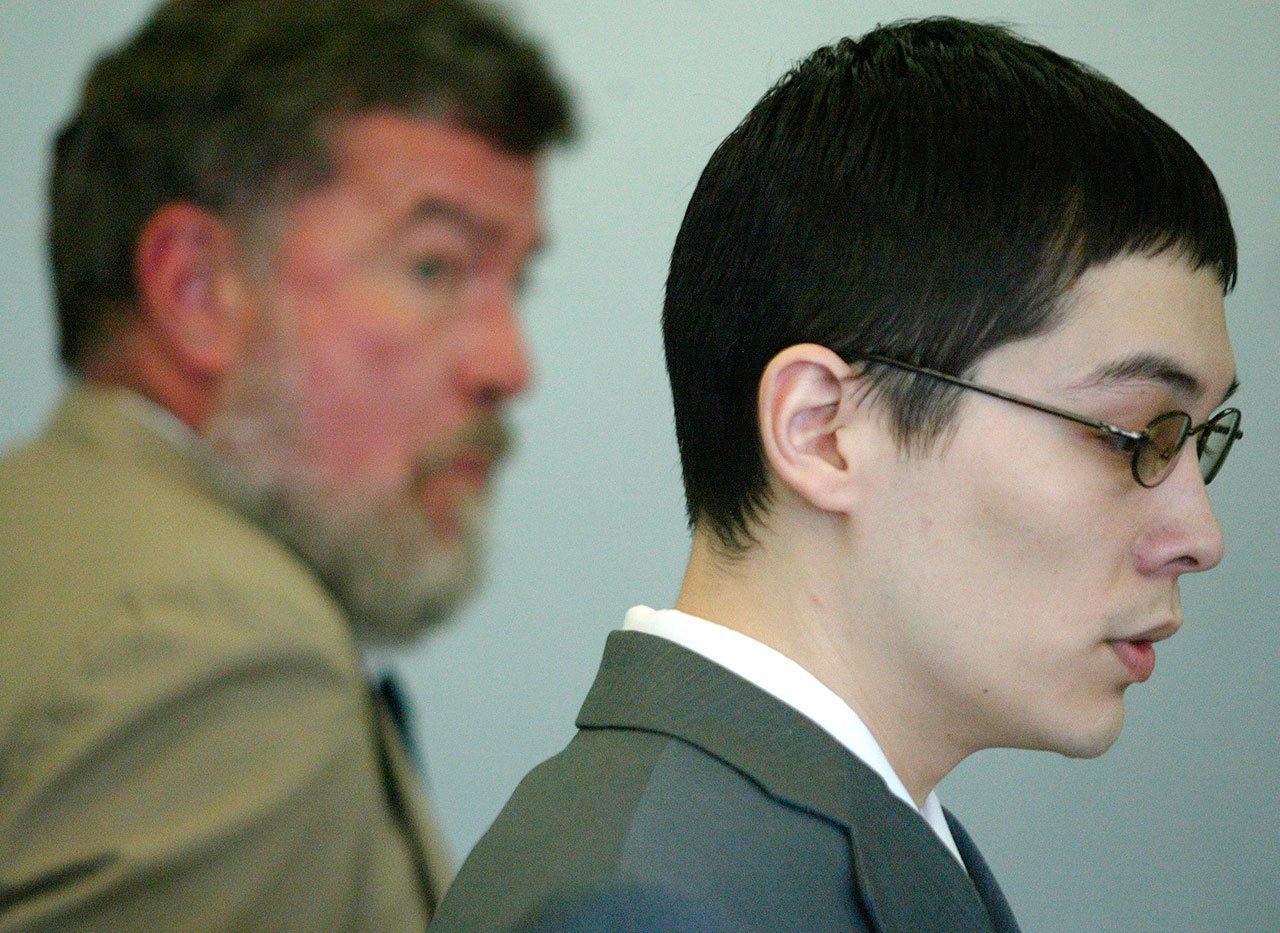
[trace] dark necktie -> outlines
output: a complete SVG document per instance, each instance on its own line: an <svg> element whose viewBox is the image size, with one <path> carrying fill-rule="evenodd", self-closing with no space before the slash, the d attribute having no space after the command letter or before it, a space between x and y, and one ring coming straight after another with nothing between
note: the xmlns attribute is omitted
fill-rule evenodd
<svg viewBox="0 0 1280 933"><path fill-rule="evenodd" d="M374 690L382 702L394 726L405 749L420 775L424 774L424 763L413 735L413 715L403 691L394 675L388 673L383 675L374 685Z"/></svg>
<svg viewBox="0 0 1280 933"><path fill-rule="evenodd" d="M410 713L399 686L391 675L385 675L375 683L369 684L375 719L373 723L385 795L392 814L408 847L425 904L428 917L434 914L436 906L435 890L432 883L426 857L413 814L396 778L386 734L379 719L384 715L394 728L413 763L421 770L420 762L410 732Z"/></svg>

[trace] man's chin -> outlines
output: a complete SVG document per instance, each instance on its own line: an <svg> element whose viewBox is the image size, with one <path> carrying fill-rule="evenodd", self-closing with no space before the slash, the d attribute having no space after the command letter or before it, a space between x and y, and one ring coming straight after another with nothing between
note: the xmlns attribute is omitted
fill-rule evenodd
<svg viewBox="0 0 1280 933"><path fill-rule="evenodd" d="M1119 738L1123 725L1123 708L1085 728L1061 732L1039 746L1045 750L1055 751L1069 758L1086 760L1099 757L1111 748Z"/></svg>
<svg viewBox="0 0 1280 933"><path fill-rule="evenodd" d="M376 561L365 563L357 561L347 567L342 579L332 581L338 599L347 611L357 639L364 644L385 647L406 647L447 621L478 591L482 573L480 531L472 525L457 541L433 541L410 569L377 565Z"/></svg>
<svg viewBox="0 0 1280 933"><path fill-rule="evenodd" d="M447 622L478 590L478 580L470 576L454 579L449 586L436 585L416 598L409 594L399 594L394 598L385 598L374 600L343 599L357 641L364 645L386 648L406 648Z"/></svg>
<svg viewBox="0 0 1280 933"><path fill-rule="evenodd" d="M478 497L459 508L457 534L440 536L414 503L396 499L358 503L309 493L305 497L292 490L253 497L240 487L246 511L268 531L286 542L310 566L346 613L356 639L365 644L393 647L411 644L456 612L477 591L481 575L485 517L484 501Z"/></svg>

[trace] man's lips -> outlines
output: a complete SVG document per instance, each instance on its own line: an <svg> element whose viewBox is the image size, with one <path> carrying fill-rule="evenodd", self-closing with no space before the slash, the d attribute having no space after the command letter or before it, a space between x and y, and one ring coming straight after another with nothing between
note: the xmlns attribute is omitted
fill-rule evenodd
<svg viewBox="0 0 1280 933"><path fill-rule="evenodd" d="M1128 671L1133 682L1144 682L1149 679L1154 670L1156 660L1154 646L1154 642L1164 640L1172 636L1180 626L1180 622L1176 620L1169 620L1135 635L1133 637L1108 640L1108 644Z"/></svg>
<svg viewBox="0 0 1280 933"><path fill-rule="evenodd" d="M1111 641L1107 642L1129 672L1131 679L1135 682L1144 682L1152 675L1155 665L1155 652L1151 641L1139 639Z"/></svg>
<svg viewBox="0 0 1280 933"><path fill-rule="evenodd" d="M486 418L470 425L445 448L423 456L418 465L417 473L418 484L424 485L442 480L461 482L479 489L487 486L498 463L503 460L511 448L512 438L511 433L502 420L497 418Z"/></svg>
<svg viewBox="0 0 1280 933"><path fill-rule="evenodd" d="M468 451L457 454L450 460L445 472L449 475L458 477L479 488L486 487L493 471L495 461L493 457L487 453L475 452Z"/></svg>
<svg viewBox="0 0 1280 933"><path fill-rule="evenodd" d="M457 452L442 461L438 461L428 469L421 469L414 483L421 494L431 500L450 489L461 491L478 492L488 488L497 461L490 451L469 449Z"/></svg>

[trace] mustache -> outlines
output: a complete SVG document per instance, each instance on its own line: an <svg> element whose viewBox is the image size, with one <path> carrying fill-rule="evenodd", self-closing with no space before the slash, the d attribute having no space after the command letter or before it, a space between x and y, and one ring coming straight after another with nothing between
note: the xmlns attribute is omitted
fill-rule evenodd
<svg viewBox="0 0 1280 933"><path fill-rule="evenodd" d="M508 456L514 446L514 431L502 417L486 417L475 422L465 430L460 445L465 449L476 450L485 454L495 461L501 460Z"/></svg>
<svg viewBox="0 0 1280 933"><path fill-rule="evenodd" d="M446 468L452 461L461 456L478 456L496 463L508 457L514 447L514 432L505 419L499 416L478 418L465 426L451 439L435 449L425 452L419 457L415 472L422 477Z"/></svg>

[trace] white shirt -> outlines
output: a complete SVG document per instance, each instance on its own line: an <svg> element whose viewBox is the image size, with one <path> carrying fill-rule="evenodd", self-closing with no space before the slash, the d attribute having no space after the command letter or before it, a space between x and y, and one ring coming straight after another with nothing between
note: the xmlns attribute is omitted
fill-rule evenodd
<svg viewBox="0 0 1280 933"><path fill-rule="evenodd" d="M148 428L184 452L191 453L199 449L202 442L196 433L168 409L159 403L133 390L118 388L117 393L117 403L126 416Z"/></svg>
<svg viewBox="0 0 1280 933"><path fill-rule="evenodd" d="M889 790L920 815L963 867L963 863L935 792L930 793L921 807L917 807L871 732L855 711L837 695L794 661L766 645L742 633L677 610L655 610L646 606L636 606L629 610L624 619L623 630L642 632L672 641L731 671L797 711L821 727L882 778Z"/></svg>

